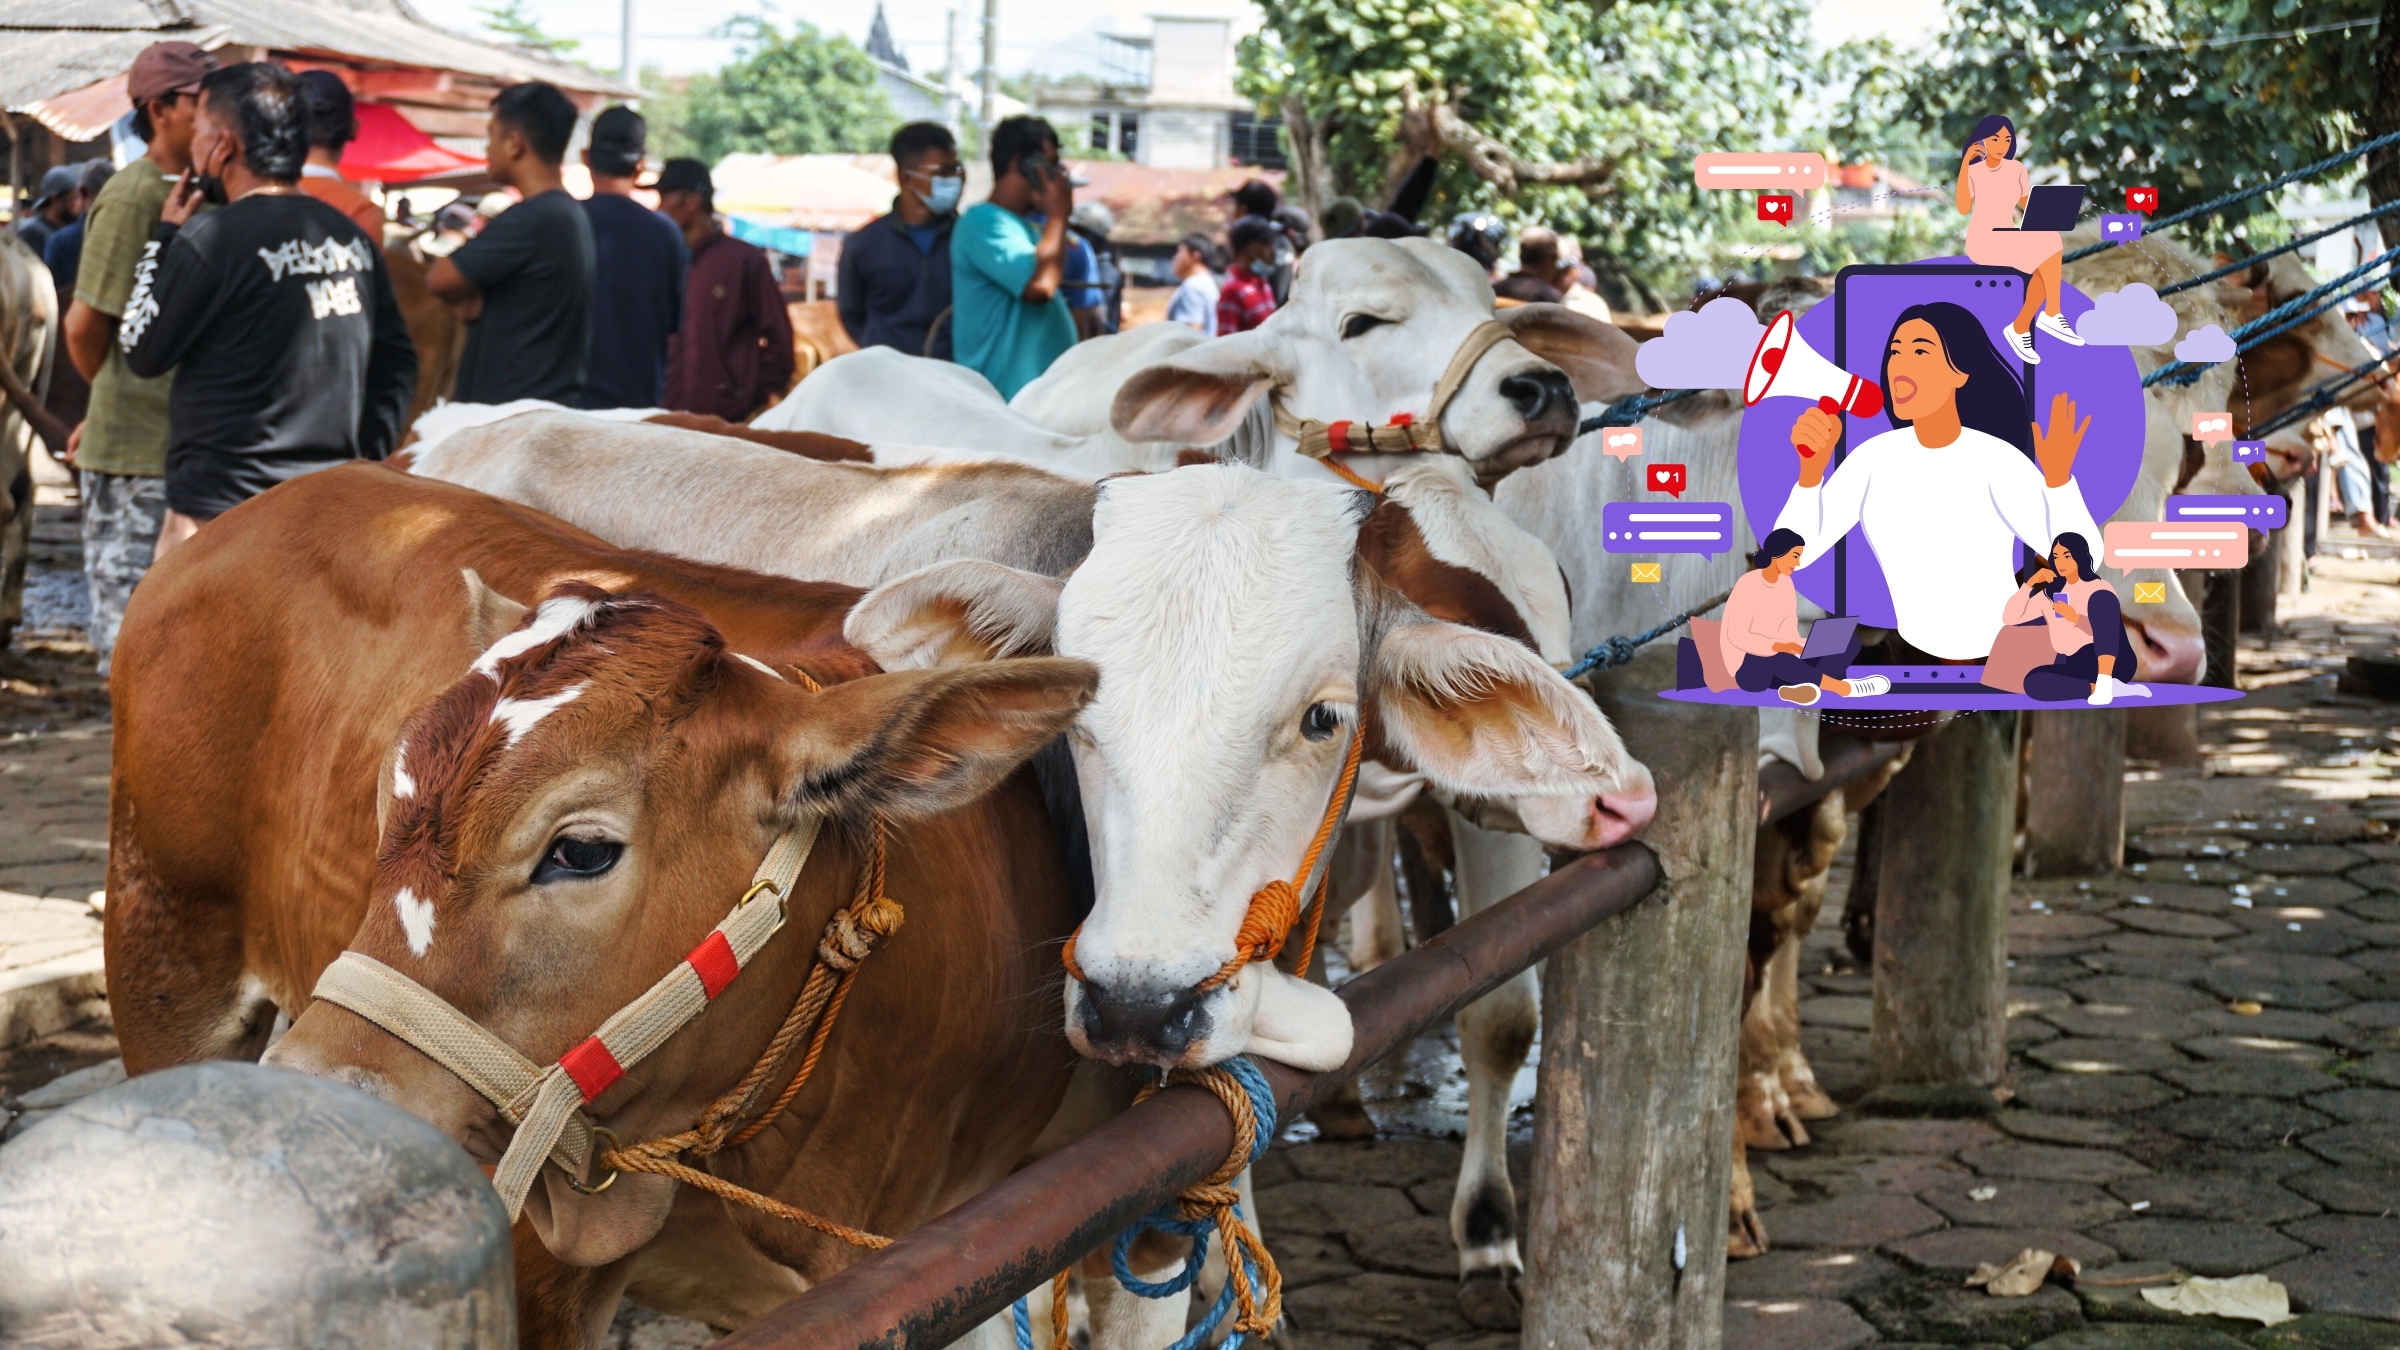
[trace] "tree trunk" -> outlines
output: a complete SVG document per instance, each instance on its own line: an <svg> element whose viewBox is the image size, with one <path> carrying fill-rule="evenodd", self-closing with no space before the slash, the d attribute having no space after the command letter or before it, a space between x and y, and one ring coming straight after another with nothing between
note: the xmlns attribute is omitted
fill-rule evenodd
<svg viewBox="0 0 2400 1350"><path fill-rule="evenodd" d="M1877 894L1882 859L1887 790L1869 801L1860 811L1852 875L1846 895L1843 922L1845 946L1860 968L1871 970Z"/></svg>
<svg viewBox="0 0 2400 1350"><path fill-rule="evenodd" d="M2126 720L2126 754L2128 758L2148 761L2163 769L2188 769L2201 767L2203 762L2197 735L2197 708L2191 704L2171 707L2131 707L2123 710Z"/></svg>
<svg viewBox="0 0 2400 1350"><path fill-rule="evenodd" d="M1653 692L1672 683L1673 648L1660 643L1599 688L1599 702L1659 784L1660 810L1644 839L1658 854L1665 878L1656 897L1551 956L1542 980L1543 1010L1522 1345L1548 1350L1712 1350L1720 1346L1740 994L1756 832L1757 718L1753 710L1670 704Z"/></svg>
<svg viewBox="0 0 2400 1350"><path fill-rule="evenodd" d="M1330 197L1325 174L1326 148L1321 128L1309 112L1305 101L1298 93L1287 94L1282 103L1282 112L1289 145L1291 171L1287 179L1287 186L1316 229L1317 237L1322 240L1322 211Z"/></svg>
<svg viewBox="0 0 2400 1350"><path fill-rule="evenodd" d="M1921 743L1888 791L1875 932L1871 1067L1879 1085L1990 1086L2005 1070L2006 921L2018 754L2016 714L1960 716Z"/></svg>
<svg viewBox="0 0 2400 1350"><path fill-rule="evenodd" d="M2385 0L2375 53L2375 84L2368 112L2367 129L2369 139L2400 130L2400 0ZM2368 159L2367 185L2370 201L2375 207L2400 198L2400 146L2379 151ZM2400 212L2377 221L2384 248L2400 247Z"/></svg>
<svg viewBox="0 0 2400 1350"><path fill-rule="evenodd" d="M2122 865L2124 834L2123 772L2126 746L2125 710L2113 708L2101 711L2040 711L2030 714L2031 726L2025 849L2026 875L2043 877L2087 875L2112 871Z"/></svg>

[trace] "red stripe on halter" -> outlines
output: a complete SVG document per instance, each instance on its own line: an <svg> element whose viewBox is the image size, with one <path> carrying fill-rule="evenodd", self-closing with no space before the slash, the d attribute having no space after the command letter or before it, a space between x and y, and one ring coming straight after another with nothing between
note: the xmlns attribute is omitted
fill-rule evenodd
<svg viewBox="0 0 2400 1350"><path fill-rule="evenodd" d="M700 979L707 998L713 1001L733 980L740 972L740 964L723 931L715 931L685 958Z"/></svg>
<svg viewBox="0 0 2400 1350"><path fill-rule="evenodd" d="M558 1062L578 1087L587 1104L615 1083L625 1072L610 1050L597 1036L593 1036L562 1056Z"/></svg>
<svg viewBox="0 0 2400 1350"><path fill-rule="evenodd" d="M1328 447L1335 453L1349 453L1348 429L1352 423L1346 420L1330 423L1327 428Z"/></svg>

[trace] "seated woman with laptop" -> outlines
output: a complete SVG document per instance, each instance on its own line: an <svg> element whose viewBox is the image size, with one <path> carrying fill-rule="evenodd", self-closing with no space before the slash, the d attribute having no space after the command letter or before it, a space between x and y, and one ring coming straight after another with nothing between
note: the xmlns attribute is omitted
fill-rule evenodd
<svg viewBox="0 0 2400 1350"><path fill-rule="evenodd" d="M1981 120L1964 154L1955 191L1956 208L1970 217L1964 252L1976 264L2009 268L2028 276L2024 304L2008 330L2009 341L2026 366L2040 364L2033 333L2036 327L2067 346L2086 345L2061 315L2060 298L2063 293L2061 233L2074 227L2084 190L2080 185L2031 187L2027 167L2015 158L2017 145L2012 121L1996 113ZM2022 226L2017 223L2016 209L2027 207Z"/></svg>
<svg viewBox="0 0 2400 1350"><path fill-rule="evenodd" d="M1853 681L1841 678L1861 650L1856 618L1826 618L1814 622L1807 643L1801 640L1797 613L1798 595L1790 575L1803 563L1803 538L1793 529L1777 528L1770 533L1753 559L1754 569L1737 580L1727 600L1718 635L1725 664L1742 690L1755 693L1776 686L1782 700L1800 706L1814 706L1825 691L1851 699L1887 693L1891 683L1883 676L1865 676Z"/></svg>

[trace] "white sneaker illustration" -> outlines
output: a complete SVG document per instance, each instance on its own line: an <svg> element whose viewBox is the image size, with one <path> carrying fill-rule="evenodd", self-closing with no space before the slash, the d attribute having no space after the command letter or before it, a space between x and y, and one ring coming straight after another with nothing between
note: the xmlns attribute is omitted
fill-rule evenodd
<svg viewBox="0 0 2400 1350"><path fill-rule="evenodd" d="M2025 365L2038 365L2041 359L2035 349L2033 335L2031 329L2021 332L2011 329L2006 331L2010 343Z"/></svg>
<svg viewBox="0 0 2400 1350"><path fill-rule="evenodd" d="M1877 675L1851 678L1848 682L1851 688L1851 698L1871 697L1889 693L1892 682L1886 677Z"/></svg>
<svg viewBox="0 0 2400 1350"><path fill-rule="evenodd" d="M2036 326L2066 345L2081 347L2087 344L2063 319L2063 315L2054 315L2045 310L2037 316Z"/></svg>

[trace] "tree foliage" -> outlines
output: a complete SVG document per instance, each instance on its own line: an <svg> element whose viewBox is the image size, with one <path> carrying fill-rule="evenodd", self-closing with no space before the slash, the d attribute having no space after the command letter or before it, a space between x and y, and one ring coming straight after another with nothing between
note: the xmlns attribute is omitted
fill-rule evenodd
<svg viewBox="0 0 2400 1350"><path fill-rule="evenodd" d="M693 78L681 92L653 102L648 109L658 147L665 156L691 156L712 164L730 152L790 154L881 151L899 121L866 55L843 35L825 36L804 21L794 21L787 32L763 16L743 16L725 23L717 33L738 40L735 59L720 70Z"/></svg>
<svg viewBox="0 0 2400 1350"><path fill-rule="evenodd" d="M477 12L484 16L484 28L505 43L550 59L563 60L571 57L582 46L579 40L553 36L542 28L537 18L525 8L524 0L506 0L496 7L477 6Z"/></svg>
<svg viewBox="0 0 2400 1350"><path fill-rule="evenodd" d="M1887 93L1896 121L1903 108L1950 150L1940 176L1953 178L1965 138L1981 115L1997 111L2011 116L2025 142L2023 158L2090 185L2101 209L2121 209L2123 186L2154 185L2164 214L2258 183L2354 144L2361 138L2372 89L2374 46L2366 23L2380 16L2380 0L1947 0L1947 24L1934 58ZM2211 226L2216 237L2281 234L2269 196L2240 204Z"/></svg>

